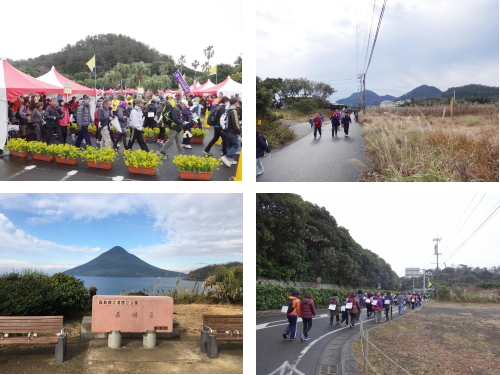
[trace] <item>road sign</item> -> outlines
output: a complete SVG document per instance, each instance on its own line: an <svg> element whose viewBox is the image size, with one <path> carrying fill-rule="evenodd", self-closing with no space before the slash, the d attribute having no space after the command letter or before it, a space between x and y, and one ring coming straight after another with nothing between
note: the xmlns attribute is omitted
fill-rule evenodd
<svg viewBox="0 0 500 375"><path fill-rule="evenodd" d="M64 84L63 87L63 93L66 94L72 94L72 85L70 84Z"/></svg>
<svg viewBox="0 0 500 375"><path fill-rule="evenodd" d="M317 277L316 279L317 283L321 283L322 282L322 278L321 277Z"/></svg>
<svg viewBox="0 0 500 375"><path fill-rule="evenodd" d="M416 277L417 278L421 276L419 268L405 268L405 277L410 278Z"/></svg>

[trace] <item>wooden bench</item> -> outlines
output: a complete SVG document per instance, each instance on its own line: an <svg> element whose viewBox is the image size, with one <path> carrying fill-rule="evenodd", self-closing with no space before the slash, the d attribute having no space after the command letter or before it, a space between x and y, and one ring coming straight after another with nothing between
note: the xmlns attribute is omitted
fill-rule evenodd
<svg viewBox="0 0 500 375"><path fill-rule="evenodd" d="M64 362L66 357L67 335L63 326L63 316L24 316L20 317L10 316L0 316L0 345L23 345L46 344L55 344L55 362L60 363ZM12 333L27 333L29 336L18 336L8 337ZM54 336L38 336L38 333L54 333L59 332Z"/></svg>
<svg viewBox="0 0 500 375"><path fill-rule="evenodd" d="M243 315L203 315L203 329L201 332L200 348L201 352L206 353L209 358L218 358L218 341L243 341Z"/></svg>

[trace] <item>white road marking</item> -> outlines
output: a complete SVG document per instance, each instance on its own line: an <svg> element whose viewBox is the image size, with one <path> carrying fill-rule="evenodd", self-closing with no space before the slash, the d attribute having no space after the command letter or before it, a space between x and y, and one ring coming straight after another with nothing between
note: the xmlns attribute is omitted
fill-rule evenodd
<svg viewBox="0 0 500 375"><path fill-rule="evenodd" d="M295 366L291 365L286 360L281 366L271 373L268 375L290 375L294 374L301 375L305 375L305 374L295 368ZM289 371L285 373L286 370L291 370Z"/></svg>
<svg viewBox="0 0 500 375"><path fill-rule="evenodd" d="M115 176L117 177L113 177L112 180L113 181L122 181L124 180L124 176Z"/></svg>
<svg viewBox="0 0 500 375"><path fill-rule="evenodd" d="M267 328L272 328L281 325L287 325L289 324L288 320L278 320L280 321L275 321L267 323L257 324L256 328L257 330ZM321 315L317 315L315 319L327 317L329 317L329 314L319 314ZM278 324L273 324L275 323L280 323Z"/></svg>
<svg viewBox="0 0 500 375"><path fill-rule="evenodd" d="M64 181L68 179L70 177L78 173L78 171L77 170L73 170L73 171L68 172L66 176L59 181Z"/></svg>
<svg viewBox="0 0 500 375"><path fill-rule="evenodd" d="M22 171L15 174L3 180L4 181L6 181L14 178L26 172L35 168L36 168L36 165L26 166Z"/></svg>

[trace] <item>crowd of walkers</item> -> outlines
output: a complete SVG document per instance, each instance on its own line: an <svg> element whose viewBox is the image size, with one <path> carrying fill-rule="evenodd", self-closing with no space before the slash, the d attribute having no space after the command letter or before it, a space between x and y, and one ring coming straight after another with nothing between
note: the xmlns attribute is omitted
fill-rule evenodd
<svg viewBox="0 0 500 375"><path fill-rule="evenodd" d="M354 115L357 123L358 119L358 110L336 110L330 114L330 119L332 127L332 137L338 137L338 130L340 126L344 129L345 137L348 137L349 131L349 126L352 122L351 115ZM317 139L318 134L320 138L322 134L322 129L324 121L324 116L321 112L317 112L314 116L311 116L309 122L311 126L311 129L314 129L314 139Z"/></svg>
<svg viewBox="0 0 500 375"><path fill-rule="evenodd" d="M176 143L178 154L184 153L184 149L191 149L192 127L202 127L201 119L206 117L211 112L216 113L212 125L214 129L214 136L205 149L204 154L211 157L211 147L220 139L222 143L221 161L229 167L235 164L234 157L241 149L242 102L239 94L224 96L221 91L218 96L174 95L153 97L147 101L140 97L136 99L129 95L121 101L117 95L99 97L94 110L91 109L90 97L85 95L78 100L74 95L68 103L63 99L49 98L38 96L19 97L8 103L9 122L19 124L19 136L28 140L28 130L32 131L30 139L50 143L53 133L57 135L58 143L67 144L68 127L71 122L77 124L79 130L71 136L75 146L80 147L85 141L85 147L92 146L88 127L94 125L96 129L96 147L119 149L119 144L122 140L124 149L132 149L136 140L142 150L150 151L143 138L144 128L159 128L158 144L161 148L159 153L167 158L166 152L172 143ZM171 134L166 142L166 128Z"/></svg>
<svg viewBox="0 0 500 375"><path fill-rule="evenodd" d="M335 321L335 325L340 326L345 322L345 326L353 328L360 319L363 309L366 309L366 320L375 319L375 324L379 324L392 318L392 306L398 306L400 316L410 307L413 310L421 306L428 297L426 294L413 292L402 292L394 294L389 291L382 293L363 293L362 289L357 292L351 291L344 300L340 299L337 293L334 293L330 300L328 308L329 312L329 327L333 326ZM295 290L284 305L282 311L287 313L287 318L289 323L283 334L284 339L295 339L297 335L297 328L298 318L301 317L303 322L303 331L300 337L301 342L310 339L309 332L312 327L312 319L316 317L316 309L311 292L306 292L302 301L299 297L299 291Z"/></svg>

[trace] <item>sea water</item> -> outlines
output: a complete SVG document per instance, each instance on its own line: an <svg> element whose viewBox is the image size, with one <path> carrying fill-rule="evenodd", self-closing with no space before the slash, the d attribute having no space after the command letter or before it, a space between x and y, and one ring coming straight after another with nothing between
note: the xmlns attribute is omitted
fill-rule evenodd
<svg viewBox="0 0 500 375"><path fill-rule="evenodd" d="M149 295L154 290L161 292L163 290L166 294L170 290L174 290L177 280L179 280L178 288L185 286L189 291L193 288L197 281L186 280L182 280L175 278L145 278L123 277L104 277L82 276L74 276L78 279L83 281L86 288L93 286L97 287L97 295L117 295L121 294L125 291L127 293L133 291L142 291ZM203 290L203 282L199 281L199 290Z"/></svg>

